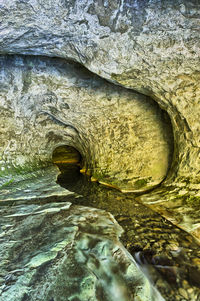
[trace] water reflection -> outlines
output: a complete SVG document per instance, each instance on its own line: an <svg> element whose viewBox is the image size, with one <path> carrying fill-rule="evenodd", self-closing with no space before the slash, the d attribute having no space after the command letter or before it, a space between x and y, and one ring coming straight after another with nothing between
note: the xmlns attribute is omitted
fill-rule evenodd
<svg viewBox="0 0 200 301"><path fill-rule="evenodd" d="M72 165L62 167L62 172L58 177L57 181L61 186L82 196L75 200L76 204L103 209L112 213L117 221L124 228L124 233L121 238L123 243L135 259L137 263L150 280L158 289L166 300L191 300L193 301L200 300L200 285L199 281L200 277L200 267L198 263L200 260L200 253L199 248L192 237L182 230L176 227L168 221L150 209L135 201L135 196L130 194L123 194L116 190L108 188L91 181L89 177L80 174L78 166Z"/></svg>

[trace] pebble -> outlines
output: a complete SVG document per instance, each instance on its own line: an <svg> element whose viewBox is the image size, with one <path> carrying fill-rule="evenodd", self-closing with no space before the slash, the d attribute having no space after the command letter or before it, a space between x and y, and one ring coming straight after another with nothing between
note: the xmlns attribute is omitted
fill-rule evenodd
<svg viewBox="0 0 200 301"><path fill-rule="evenodd" d="M182 289L184 288L179 288L179 292L181 296L185 298L187 300L188 299L188 295L186 291L187 290Z"/></svg>
<svg viewBox="0 0 200 301"><path fill-rule="evenodd" d="M178 251L179 249L179 245L175 244L177 243L172 243L168 246L168 250L169 249L172 251Z"/></svg>
<svg viewBox="0 0 200 301"><path fill-rule="evenodd" d="M189 285L188 282L189 281L183 280L182 283L183 288L188 290L186 291L188 292ZM192 291L193 291L193 290L192 289Z"/></svg>
<svg viewBox="0 0 200 301"><path fill-rule="evenodd" d="M191 294L193 294L193 289L191 288L190 287L187 291L190 297Z"/></svg>
<svg viewBox="0 0 200 301"><path fill-rule="evenodd" d="M194 264L200 266L200 258L195 258L192 260Z"/></svg>

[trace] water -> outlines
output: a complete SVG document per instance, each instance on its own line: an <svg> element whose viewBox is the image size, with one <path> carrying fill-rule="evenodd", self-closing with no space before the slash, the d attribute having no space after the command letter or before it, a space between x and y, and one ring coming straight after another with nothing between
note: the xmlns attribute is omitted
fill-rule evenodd
<svg viewBox="0 0 200 301"><path fill-rule="evenodd" d="M88 225L80 236L76 240L76 250L82 259L82 263L94 276L98 284L99 300L126 300L131 301L129 286L133 293L137 285L133 282L133 278L124 278L123 273L128 271L126 264L116 264L115 257L126 258L136 266L144 273L149 281L143 279L143 292L142 299L136 300L165 300L169 301L182 300L200 301L200 295L199 281L200 277L199 261L200 255L199 247L192 237L147 207L136 201L135 195L123 194L116 190L108 188L90 181L89 177L80 174L78 167L70 165L58 176L56 185L55 167L33 173L3 188L0 194L2 206L12 205L11 209L15 212L18 208L23 211L22 216L30 213L33 209L41 212L40 205L48 213L59 212L59 208L69 202L75 205L81 214L77 213L73 218L73 224L78 216L76 224L81 230L81 223L84 223L84 215L91 211L96 213L95 208L104 210L111 213L124 231L121 235L121 243L117 242L118 247L114 246L112 241L107 240L106 235L99 232L100 227L104 227L105 234L110 225L99 210L99 221L93 221L94 224Z"/></svg>
<svg viewBox="0 0 200 301"><path fill-rule="evenodd" d="M84 197L76 199L76 204L103 209L112 213L117 221L124 229L124 233L121 238L123 244L133 257L142 270L151 282L161 293L165 300L200 300L200 270L196 263L200 256L199 248L194 239L185 232L177 227L155 212L151 210L135 200L135 195L127 194L123 194L116 190L108 188L90 181L89 177L80 174L78 168L74 166L67 169L60 174L57 181L60 185L70 191L72 191Z"/></svg>

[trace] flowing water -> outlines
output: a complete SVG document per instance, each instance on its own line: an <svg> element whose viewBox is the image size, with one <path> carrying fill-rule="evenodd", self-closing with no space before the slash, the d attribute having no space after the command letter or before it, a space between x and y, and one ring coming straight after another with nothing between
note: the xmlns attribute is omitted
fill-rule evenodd
<svg viewBox="0 0 200 301"><path fill-rule="evenodd" d="M136 264L149 280L152 285L149 294L149 299L132 299L135 300L153 300L157 301L165 300L174 301L178 300L182 301L187 300L196 301L200 301L200 270L199 266L200 254L199 247L191 236L136 200L136 196L131 194L124 194L114 189L102 186L95 182L91 182L89 177L80 174L78 166L68 165L57 178L57 184L53 181L51 176L48 177L44 169L42 178L40 173L32 178L22 180L4 188L1 194L1 205L10 205L24 203L31 200L38 200L45 204L52 202L52 200L59 202L67 201L84 208L96 208L110 212L118 223L124 230L120 238L123 245L120 247L129 259ZM121 301L126 300L132 300L125 291L126 284L120 275L123 271L123 266L116 267L107 251L103 250L106 255L100 259L95 255L87 256L88 244L94 247L102 243L96 239L92 242L91 235L80 242L79 250L81 250L83 258L87 258L85 265L94 273L96 278L100 280L101 286L106 292L106 297L100 294L99 300L117 300Z"/></svg>
<svg viewBox="0 0 200 301"><path fill-rule="evenodd" d="M155 212L135 200L135 195L127 194L123 194L116 190L105 187L95 182L91 182L89 177L80 174L77 167L70 167L62 172L58 178L58 183L63 187L71 191L75 191L84 197L76 200L77 204L103 209L112 213L117 221L124 229L124 233L121 238L124 245L131 254L141 269L149 279L161 293L165 300L200 300L200 268L194 263L199 261L200 253L199 248L194 239L185 232L177 227Z"/></svg>

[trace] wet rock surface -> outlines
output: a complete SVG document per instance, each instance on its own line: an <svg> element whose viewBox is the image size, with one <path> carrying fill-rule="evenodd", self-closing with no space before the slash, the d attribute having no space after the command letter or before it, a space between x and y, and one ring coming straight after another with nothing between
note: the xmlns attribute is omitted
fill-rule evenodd
<svg viewBox="0 0 200 301"><path fill-rule="evenodd" d="M184 193L186 187L187 193L183 199L187 206L183 213L187 215L187 208L191 208L191 202L198 204L199 184L199 79L199 4L195 1L189 1L181 0L176 3L170 0L163 2L158 0L138 2L134 0L130 3L126 1L103 2L74 1L66 2L58 0L53 3L48 1L1 1L0 12L2 21L0 25L0 51L3 55L8 54L20 54L51 57L48 64L53 65L55 61L52 57L58 57L75 61L80 63L96 74L124 87L131 89L152 97L169 115L172 122L174 138L174 148L173 163L167 175L167 184L175 186L174 191L182 185L180 194ZM10 123L10 132L2 126L1 131L8 139L12 140L12 133L18 128L13 142L8 145L3 145L3 158L0 163L6 162L1 171L3 185L13 181L15 172L10 167L17 148L14 141L18 139L22 147L15 166L27 163L29 167L31 162L25 160L24 154L33 146L28 144L23 150L24 141L23 137L28 133L30 121L34 123L36 117L31 115L31 107L39 96L33 93L30 107L24 107L24 113L28 120L23 130L24 124L19 120L11 127L12 120L16 120L10 105L5 106L7 98L2 101L1 112L2 124ZM26 93L31 85L30 73L36 69L41 74L42 68L47 69L45 64L35 69L30 60L25 69L23 59L18 59L16 69L24 68L18 86L18 81L14 75L13 87L10 91L10 97L14 99L17 94ZM124 143L120 144L121 134L117 138L117 148L114 152L117 157L117 167L112 165L107 159L99 162L101 170L102 182L110 181L102 171L110 165L111 169L123 166L120 170L121 176L117 172L111 182L115 185L117 180L122 183L125 178L130 178L129 171L124 164L119 150L125 147ZM53 142L62 140L62 136L53 128L48 137L49 142L45 147L45 152L37 151L37 159L33 168L42 166L41 160L46 160L48 147ZM52 113L56 102L55 95L49 92L40 95L42 103L52 102L51 112L45 112L40 118L40 122L44 124L51 124ZM8 87L13 77L12 73L1 73L1 92L4 98ZM68 124L68 136L65 141L71 140L78 147L84 144L82 140L77 141L74 129ZM135 190L145 190L146 183L149 189L152 184L143 179L132 179L132 184L136 182ZM199 229L198 224L194 229L190 226L187 231L199 236ZM38 87L38 82L43 83L38 76L33 88L44 91L42 86ZM139 156L137 162L130 162L132 166L142 168ZM164 206L169 207L170 201L166 193ZM97 120L91 120L88 128L92 129ZM114 144L109 140L100 147L105 155L104 144ZM174 206L169 219L173 220L174 214ZM27 95L23 98L24 103L29 102ZM38 128L40 137L43 141L42 131ZM69 106L67 101L63 110L67 110ZM125 189L128 183L123 183L121 187ZM196 185L195 190L190 191L192 185ZM58 85L54 83L52 88L57 89ZM162 166L166 171L166 165L162 161ZM111 105L115 112L119 109ZM56 124L64 121L56 119ZM3 56L1 61L3 65L5 60ZM110 120L106 126L110 129ZM42 73L47 80L47 73ZM94 167L99 173L99 166ZM148 171L152 170L149 166L147 161ZM89 149L87 144L83 150ZM9 176L4 180L5 173ZM11 58L10 65L14 64ZM98 134L95 132L92 139ZM188 227L185 221L184 228ZM94 157L93 153L88 155ZM104 130L101 135L105 134Z"/></svg>
<svg viewBox="0 0 200 301"><path fill-rule="evenodd" d="M166 186L161 186L160 188L156 189L149 194L143 195L136 198L144 204L160 214L176 225L183 229L194 237L200 243L200 207L199 209L200 199L198 185L182 185L178 187L174 184Z"/></svg>
<svg viewBox="0 0 200 301"><path fill-rule="evenodd" d="M30 188L33 192L36 183L36 191L41 193L27 200L30 193L22 186L21 193L21 198L14 196L16 192L12 183L9 188L10 193L14 189L12 194L4 194L4 198L1 202L1 249L2 255L1 268L1 300L15 300L13 296L19 300L26 298L33 300L49 300L52 296L56 300L62 300L63 296L73 299L86 300L113 300L117 299L110 290L120 288L119 300L158 300L163 300L152 287L147 278L154 284L165 300L185 300L198 301L200 296L199 280L200 270L199 260L200 256L199 246L191 236L162 217L155 212L136 201L135 196L123 194L117 191L92 182L86 176L73 177L70 169L70 174L65 173L58 178L58 182L68 189L62 190L61 186L49 184L49 192L48 196L43 188L48 186L48 174L39 177L35 176L35 185L30 177ZM70 175L74 181L69 181Z"/></svg>
<svg viewBox="0 0 200 301"><path fill-rule="evenodd" d="M94 300L158 300L162 300L159 293L154 289L146 277L139 269L134 260L119 241L118 237L122 232L122 228L117 224L112 215L104 211L92 208L72 205L68 202L49 202L43 205L35 201L35 203L31 202L22 205L8 206L1 207L0 239L1 243L0 251L1 255L0 290L0 300L4 301L37 300Z"/></svg>
<svg viewBox="0 0 200 301"><path fill-rule="evenodd" d="M200 18L198 1L147 0L143 1L78 1L2 0L0 4L0 116L1 123L0 136L0 250L1 255L0 286L0 301L34 300L58 301L67 299L71 301L86 300L126 300L187 300L196 301L200 300L199 287L200 256L199 251L200 228L199 211L200 198L199 193L200 139L199 132L200 106L199 99L200 49L199 26ZM122 191L149 192L141 196L125 195L79 178L76 182L60 175L59 181L68 191L55 184L56 169L49 166L47 177L45 168L51 160L54 149L64 144L75 147L82 158L82 171L93 177L89 180L120 188ZM161 293L162 298L148 280L148 276ZM130 254L126 251L119 241L119 235ZM136 203L136 199L149 207ZM92 74L77 63L91 70ZM97 76L108 80L116 85L107 82ZM160 185L154 192L150 190Z"/></svg>
<svg viewBox="0 0 200 301"><path fill-rule="evenodd" d="M58 182L62 186L81 194L86 198L77 199L78 204L92 206L96 208L102 208L112 213L117 221L124 230L121 240L143 270L160 291L165 300L182 300L183 296L179 293L188 291L186 300L198 300L200 297L200 287L199 282L200 272L199 257L200 259L199 243L186 232L175 226L170 222L136 200L140 200L140 198L130 194L126 195L94 183L90 183L90 179L82 176L77 177L77 182L70 183L68 180L68 171L58 176ZM150 196L151 192L146 195Z"/></svg>

